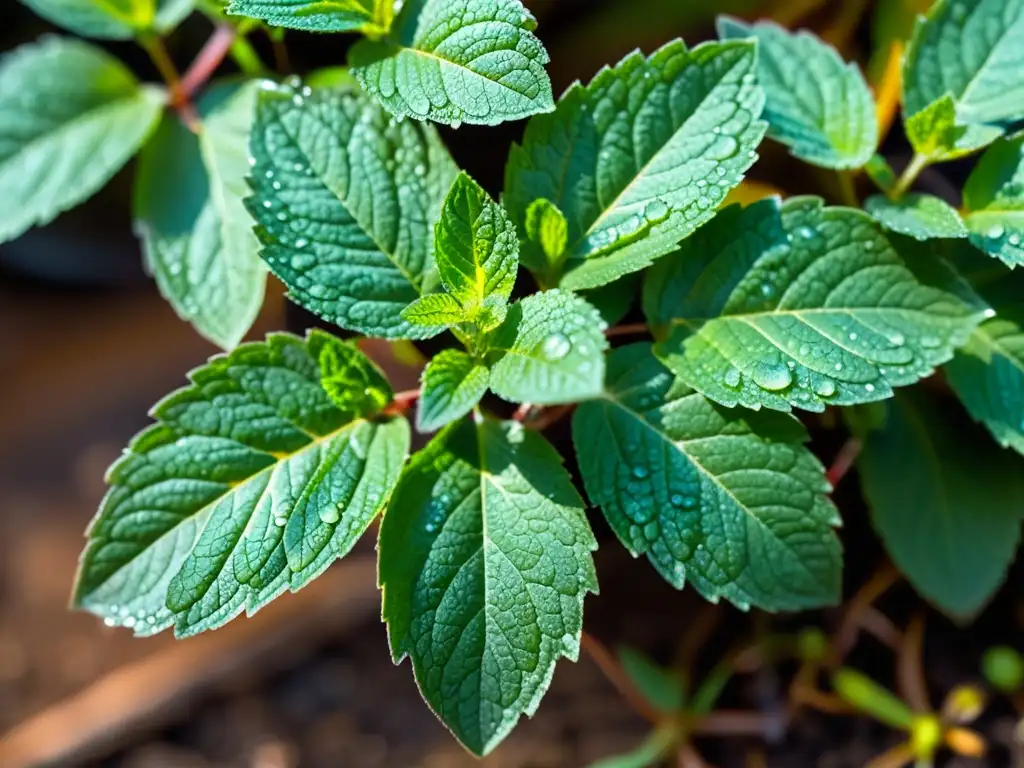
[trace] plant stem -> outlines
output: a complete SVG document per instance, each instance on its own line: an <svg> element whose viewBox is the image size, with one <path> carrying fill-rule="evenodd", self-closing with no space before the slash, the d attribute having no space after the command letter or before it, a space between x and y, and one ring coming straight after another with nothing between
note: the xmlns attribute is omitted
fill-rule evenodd
<svg viewBox="0 0 1024 768"><path fill-rule="evenodd" d="M181 87L181 76L168 51L162 38L154 34L147 34L139 37L138 41L140 45L147 53L171 91L172 101L177 100Z"/></svg>
<svg viewBox="0 0 1024 768"><path fill-rule="evenodd" d="M410 409L420 397L420 389L413 389L400 392L395 394L391 403L381 412L387 415L394 415L401 414Z"/></svg>
<svg viewBox="0 0 1024 768"><path fill-rule="evenodd" d="M230 51L231 56L245 75L252 77L258 77L263 75L266 69L258 54L244 35L239 34L231 44Z"/></svg>
<svg viewBox="0 0 1024 768"><path fill-rule="evenodd" d="M863 447L861 439L852 436L843 444L828 470L826 476L828 481L833 488L841 481L853 466L859 456Z"/></svg>
<svg viewBox="0 0 1024 768"><path fill-rule="evenodd" d="M222 24L217 26L214 32L195 59L182 78L180 92L182 98L187 101L191 99L199 89L204 86L229 53L237 35L236 29L232 25Z"/></svg>
<svg viewBox="0 0 1024 768"><path fill-rule="evenodd" d="M890 194L890 199L897 199L903 196L907 192L918 176L931 162L927 156L915 153L911 161L898 179Z"/></svg>
<svg viewBox="0 0 1024 768"><path fill-rule="evenodd" d="M610 338L623 335L644 334L650 333L646 323L634 323L630 324L621 325L610 328L605 331L605 335Z"/></svg>
<svg viewBox="0 0 1024 768"><path fill-rule="evenodd" d="M838 182L839 194L841 200L845 205L856 208L860 208L860 202L857 195L853 174L847 170L838 170L836 174Z"/></svg>
<svg viewBox="0 0 1024 768"><path fill-rule="evenodd" d="M645 698L634 685L612 654L603 644L591 635L584 631L581 636L580 646L591 658L602 673L634 711L649 722L656 725L664 718L649 704Z"/></svg>

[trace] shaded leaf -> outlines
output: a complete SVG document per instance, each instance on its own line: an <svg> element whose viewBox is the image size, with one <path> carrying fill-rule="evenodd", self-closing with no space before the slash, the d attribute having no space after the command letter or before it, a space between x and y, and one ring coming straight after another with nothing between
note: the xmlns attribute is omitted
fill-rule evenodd
<svg viewBox="0 0 1024 768"><path fill-rule="evenodd" d="M885 229L922 240L931 239L967 237L968 233L960 216L954 208L939 198L925 193L908 193L896 200L891 200L883 195L874 195L865 200L865 208Z"/></svg>
<svg viewBox="0 0 1024 768"><path fill-rule="evenodd" d="M60 213L83 202L101 188L136 152L157 125L167 94L155 87L141 85L124 65L100 49L80 41L51 37L39 43L22 46L0 59L0 242L13 239L32 226L48 223ZM73 87L68 87L68 73L73 73Z"/></svg>
<svg viewBox="0 0 1024 768"><path fill-rule="evenodd" d="M169 32L193 10L194 0L20 0L27 6L47 20L82 36L104 39L126 40L135 37L140 31L151 30L162 33Z"/></svg>
<svg viewBox="0 0 1024 768"><path fill-rule="evenodd" d="M953 617L964 619L977 613L1001 585L1018 546L1024 512L1024 458L996 446L959 413L922 390L898 394L892 402L885 429L869 435L858 463L864 493L872 512L874 524L893 560L922 596Z"/></svg>
<svg viewBox="0 0 1024 768"><path fill-rule="evenodd" d="M181 318L191 322L201 334L227 350L237 345L253 324L263 302L267 268L258 255L259 243L253 231L254 222L242 202L248 191L246 179L250 171L247 148L255 101L256 84L216 84L199 99L195 107L200 121L198 134L183 124L176 114L167 114L156 134L141 152L134 190L135 227L143 242L146 263L161 291Z"/></svg>
<svg viewBox="0 0 1024 768"><path fill-rule="evenodd" d="M972 243L1012 268L1024 263L1024 135L1001 140L984 153L967 180L963 192L966 226L971 232L970 238Z"/></svg>

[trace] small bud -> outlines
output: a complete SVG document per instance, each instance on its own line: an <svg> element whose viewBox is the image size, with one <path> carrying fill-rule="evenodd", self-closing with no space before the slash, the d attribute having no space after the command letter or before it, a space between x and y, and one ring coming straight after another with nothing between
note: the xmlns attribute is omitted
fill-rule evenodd
<svg viewBox="0 0 1024 768"><path fill-rule="evenodd" d="M984 709L986 702L985 692L978 685L959 685L950 691L945 700L942 710L942 717L945 722L958 725L963 725L971 723L979 717Z"/></svg>
<svg viewBox="0 0 1024 768"><path fill-rule="evenodd" d="M1007 646L996 646L987 650L983 656L981 665L983 674L990 684L998 690L1007 693L1014 692L1024 684L1024 658L1014 649Z"/></svg>

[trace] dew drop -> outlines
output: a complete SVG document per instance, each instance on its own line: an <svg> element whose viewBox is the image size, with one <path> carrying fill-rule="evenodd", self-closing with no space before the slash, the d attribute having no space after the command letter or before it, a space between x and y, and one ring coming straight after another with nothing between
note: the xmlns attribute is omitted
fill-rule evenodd
<svg viewBox="0 0 1024 768"><path fill-rule="evenodd" d="M928 335L921 337L920 342L921 346L928 349L933 349L938 348L941 344L941 340L937 337Z"/></svg>
<svg viewBox="0 0 1024 768"><path fill-rule="evenodd" d="M326 524L336 524L340 519L340 515L337 509L333 507L323 508L319 513L319 516L322 522Z"/></svg>
<svg viewBox="0 0 1024 768"><path fill-rule="evenodd" d="M984 310L983 316L987 319L989 319L996 316L996 312L993 308L988 308Z"/></svg>
<svg viewBox="0 0 1024 768"><path fill-rule="evenodd" d="M816 394L822 397L830 397L834 395L836 391L836 386L833 380L825 378L818 381L814 384L814 390Z"/></svg>
<svg viewBox="0 0 1024 768"><path fill-rule="evenodd" d="M989 238L996 239L1003 237L1005 230L1002 225L998 224L994 225L988 230L987 235Z"/></svg>
<svg viewBox="0 0 1024 768"><path fill-rule="evenodd" d="M772 391L776 391L784 389L792 383L792 375L786 366L761 362L754 369L752 377L756 384L765 389Z"/></svg>
<svg viewBox="0 0 1024 768"><path fill-rule="evenodd" d="M856 341L858 337L858 333L852 332L848 334L848 337L850 341Z"/></svg>
<svg viewBox="0 0 1024 768"><path fill-rule="evenodd" d="M666 203L660 199L656 199L647 204L644 211L644 217L649 221L657 221L664 218L668 213L668 207Z"/></svg>
<svg viewBox="0 0 1024 768"><path fill-rule="evenodd" d="M1009 243L1013 246L1020 246L1022 242L1021 238L1018 234L1014 233L1008 239Z"/></svg>
<svg viewBox="0 0 1024 768"><path fill-rule="evenodd" d="M106 627L112 627L116 626L116 622L113 618L107 617L102 621Z"/></svg>
<svg viewBox="0 0 1024 768"><path fill-rule="evenodd" d="M741 382L741 373L735 368L730 367L724 375L724 381L725 385L731 388L738 388Z"/></svg>
<svg viewBox="0 0 1024 768"><path fill-rule="evenodd" d="M871 393L875 391L875 387L873 384L869 383L865 385L865 390L867 393Z"/></svg>
<svg viewBox="0 0 1024 768"><path fill-rule="evenodd" d="M571 350L571 343L567 337L560 333L556 333L546 338L542 345L541 352L549 361L555 361L563 359Z"/></svg>
<svg viewBox="0 0 1024 768"><path fill-rule="evenodd" d="M905 338L903 334L898 332L889 337L889 341L895 346L902 346L905 342Z"/></svg>
<svg viewBox="0 0 1024 768"><path fill-rule="evenodd" d="M808 226L802 226L797 229L796 233L800 237L806 239L810 239L814 237L815 233L813 229Z"/></svg>
<svg viewBox="0 0 1024 768"><path fill-rule="evenodd" d="M637 465L632 470L632 474L635 478L640 479L646 478L648 475L648 469L641 465Z"/></svg>
<svg viewBox="0 0 1024 768"><path fill-rule="evenodd" d="M843 364L841 363L835 363L834 367L836 371L841 371L843 368Z"/></svg>
<svg viewBox="0 0 1024 768"><path fill-rule="evenodd" d="M274 520L274 524L278 527L284 527L287 522L287 518L283 516L277 516Z"/></svg>
<svg viewBox="0 0 1024 768"><path fill-rule="evenodd" d="M678 494L673 494L670 499L671 503L675 506L678 507L683 505L683 499L682 495Z"/></svg>
<svg viewBox="0 0 1024 768"><path fill-rule="evenodd" d="M806 356L810 351L810 347L806 344L802 344L799 349L799 355Z"/></svg>

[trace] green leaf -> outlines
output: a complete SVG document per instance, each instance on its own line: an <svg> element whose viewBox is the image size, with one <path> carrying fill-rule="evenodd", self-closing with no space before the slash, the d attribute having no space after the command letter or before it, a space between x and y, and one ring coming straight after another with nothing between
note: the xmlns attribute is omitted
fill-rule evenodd
<svg viewBox="0 0 1024 768"><path fill-rule="evenodd" d="M573 435L581 473L590 501L601 508L619 539L635 557L644 554L663 577L679 590L689 581L704 597L715 602L722 596L744 609L752 605L768 610L798 610L832 604L839 600L842 568L841 547L830 527L840 524L838 514L826 495L830 489L819 461L803 446L808 436L798 421L783 414L721 409L673 377L651 354L650 344L635 344L615 350L610 357L606 391L600 398L579 405L573 419Z"/></svg>
<svg viewBox="0 0 1024 768"><path fill-rule="evenodd" d="M1004 132L998 127L982 125L963 125L957 122L956 104L951 94L947 93L920 111L906 119L905 128L907 136L916 153L935 161L948 161L970 154L997 139Z"/></svg>
<svg viewBox="0 0 1024 768"><path fill-rule="evenodd" d="M618 648L618 658L622 669L648 702L657 710L667 713L677 713L684 707L685 689L682 674L676 669L661 667L641 652L627 646Z"/></svg>
<svg viewBox="0 0 1024 768"><path fill-rule="evenodd" d="M629 752L604 758L590 764L588 768L648 768L655 766L662 765L664 760L675 750L678 736L670 727L659 727L652 731L641 744Z"/></svg>
<svg viewBox="0 0 1024 768"><path fill-rule="evenodd" d="M128 69L104 51L81 41L52 37L35 44L24 45L0 59L0 242L11 240L33 226L48 223L60 213L75 206L94 194L131 158L156 126L167 94L158 88L140 85ZM74 88L67 88L68 73L73 73Z"/></svg>
<svg viewBox="0 0 1024 768"><path fill-rule="evenodd" d="M253 197L246 201L258 223L257 234L264 247L261 254L298 304L347 330L385 338L424 338L433 332L402 319L401 312L411 302L431 289L434 282L433 231L444 197L457 171L432 127L393 120L368 97L345 89L309 90L280 86L260 92L251 142Z"/></svg>
<svg viewBox="0 0 1024 768"><path fill-rule="evenodd" d="M409 304L401 313L401 318L422 330L421 335L425 337L436 335L451 326L456 325L468 319L465 311L460 303L452 296L446 293L435 293L426 295Z"/></svg>
<svg viewBox="0 0 1024 768"><path fill-rule="evenodd" d="M946 202L932 195L921 193L908 193L893 201L884 195L874 195L865 200L865 209L886 229L921 240L932 239L967 237L968 232L958 212Z"/></svg>
<svg viewBox="0 0 1024 768"><path fill-rule="evenodd" d="M253 232L253 222L242 201L247 193L246 179L250 171L247 148L253 116L256 84L222 83L206 91L196 105L200 129L196 132L184 125L176 114L167 114L156 134L141 152L134 191L134 213L136 230L142 239L146 262L160 289L180 317L192 323L201 334L226 350L235 347L253 324L263 302L267 268L258 256L259 242Z"/></svg>
<svg viewBox="0 0 1024 768"><path fill-rule="evenodd" d="M141 32L150 30L160 33L167 33L193 11L194 0L21 0L25 5L50 22L83 36L104 39L124 40L133 38Z"/></svg>
<svg viewBox="0 0 1024 768"><path fill-rule="evenodd" d="M456 179L443 205L441 217L436 226L436 258L439 277L444 287L464 308L467 320L474 321L489 299L492 306L505 305L512 291L518 268L518 240L514 226L501 206L494 202L480 186L463 172Z"/></svg>
<svg viewBox="0 0 1024 768"><path fill-rule="evenodd" d="M226 12L261 20L273 26L284 27L312 32L359 32L370 35L386 34L390 27L393 16L393 2L389 0L230 0Z"/></svg>
<svg viewBox="0 0 1024 768"><path fill-rule="evenodd" d="M541 198L532 202L526 210L524 228L527 241L522 244L521 260L532 271L545 278L549 278L553 275L557 278L561 271L568 242L568 224L562 212L549 200Z"/></svg>
<svg viewBox="0 0 1024 768"><path fill-rule="evenodd" d="M393 399L393 390L382 371L352 343L343 342L333 336L318 330L314 330L310 333L308 345L310 352L318 362L321 376L321 386L336 406L341 410L359 417L366 417L378 412Z"/></svg>
<svg viewBox="0 0 1024 768"><path fill-rule="evenodd" d="M841 667L834 672L832 680L833 687L840 698L860 711L870 714L878 720L896 729L910 730L914 722L914 716L907 704L887 689L857 670L847 667Z"/></svg>
<svg viewBox="0 0 1024 768"><path fill-rule="evenodd" d="M757 76L766 96L764 117L769 123L768 136L789 147L794 156L812 164L835 169L860 168L872 157L878 142L877 118L873 96L858 66L854 63L846 63L835 49L808 31L792 33L770 21L749 25L737 19L723 17L718 20L718 32L721 39L756 38L758 45Z"/></svg>
<svg viewBox="0 0 1024 768"><path fill-rule="evenodd" d="M1024 303L1020 300L1024 293L1024 272L1007 273L1001 266L969 247L962 246L957 249L957 257L953 264L994 310L994 315L979 325L945 368L948 381L974 419L984 424L1003 447L1011 447L1024 455Z"/></svg>
<svg viewBox="0 0 1024 768"><path fill-rule="evenodd" d="M491 378L490 387L494 393L508 401L541 404L569 403L597 395L601 390L604 372L604 353L608 345L603 332L606 326L597 310L580 297L560 289L530 295L512 306L504 323L494 333L490 341Z"/></svg>
<svg viewBox="0 0 1024 768"><path fill-rule="evenodd" d="M537 22L518 0L421 0L407 3L395 24L399 31L386 41L361 40L350 52L349 65L365 91L380 100L387 110L397 116L447 123L457 128L461 123L492 125L551 110L554 106L550 81L544 67L550 59L539 39L532 33Z"/></svg>
<svg viewBox="0 0 1024 768"><path fill-rule="evenodd" d="M970 124L1008 123L1024 118L1024 0L938 0L925 18L919 19L908 48L903 71L903 100L905 115L914 115L948 93L955 99L957 115L962 122Z"/></svg>
<svg viewBox="0 0 1024 768"><path fill-rule="evenodd" d="M869 435L858 463L864 493L871 508L875 526L893 560L922 596L953 617L967 618L977 613L1000 586L1017 549L1024 512L1024 462L1019 455L1000 449L966 419L924 391L900 393L892 403L885 429Z"/></svg>
<svg viewBox="0 0 1024 768"><path fill-rule="evenodd" d="M753 163L767 125L758 119L764 104L764 92L755 82L756 48L752 41L706 43L689 50L677 39L646 58L636 51L613 68L605 68L586 86L572 85L561 99L554 114L534 117L527 126L522 146L514 146L506 170L504 203L523 235L528 207L540 197L549 200L563 212L568 224L567 271L559 285L572 290L597 287L649 265L714 216L719 203Z"/></svg>
<svg viewBox="0 0 1024 768"><path fill-rule="evenodd" d="M446 428L412 459L397 488L381 525L379 548L384 614L395 661L410 655L418 686L432 709L463 744L478 756L490 752L511 730L523 713L532 716L549 684L558 657L578 658L584 594L598 590L591 553L597 546L579 498L554 449L539 435L511 422L462 420Z"/></svg>
<svg viewBox="0 0 1024 768"><path fill-rule="evenodd" d="M445 349L430 361L423 372L422 389L417 416L417 429L422 432L432 432L465 415L476 405L487 391L489 379L489 372L487 367L463 351L454 349Z"/></svg>
<svg viewBox="0 0 1024 768"><path fill-rule="evenodd" d="M191 385L170 395L152 409L156 423L135 437L107 475L111 487L89 529L73 603L104 618L106 624L133 627L138 635L150 635L172 625L180 637L220 626L244 610L251 614L289 588L298 590L348 551L386 503L407 454L410 430L404 419L363 420L337 409L321 386L315 351L320 335L306 340L279 333L262 342L245 344L190 373Z"/></svg>
<svg viewBox="0 0 1024 768"><path fill-rule="evenodd" d="M898 250L866 213L848 208L825 208L818 198L792 198L781 207L771 198L742 210L727 209L689 240L675 257L661 261L648 275L645 305L652 326L671 318L668 336L654 348L659 358L689 385L725 406L765 407L787 411L795 407L821 412L828 405L847 405L885 399L894 387L912 384L946 362L984 316L987 307L947 266L914 240L901 239Z"/></svg>
<svg viewBox="0 0 1024 768"><path fill-rule="evenodd" d="M1009 139L1001 140L984 153L967 180L963 193L966 226L971 232L970 238L972 243L1012 268L1024 263L1024 135Z"/></svg>

